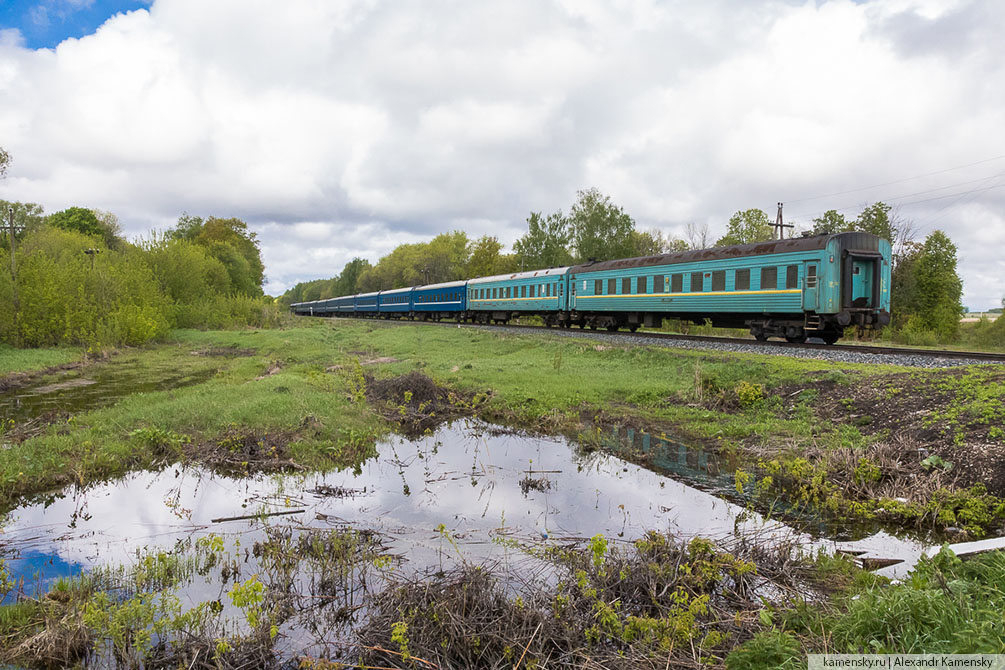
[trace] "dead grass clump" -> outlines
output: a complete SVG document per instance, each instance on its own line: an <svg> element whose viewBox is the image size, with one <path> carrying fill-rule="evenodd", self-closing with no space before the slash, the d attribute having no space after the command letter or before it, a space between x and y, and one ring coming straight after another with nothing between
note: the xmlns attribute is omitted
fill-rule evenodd
<svg viewBox="0 0 1005 670"><path fill-rule="evenodd" d="M232 472L245 473L251 470L269 472L303 469L289 457L288 445L295 439L295 434L286 432L262 433L234 428L230 428L221 436L211 441L187 446L185 459L203 464L219 472Z"/></svg>
<svg viewBox="0 0 1005 670"><path fill-rule="evenodd" d="M445 422L459 417L473 414L474 405L470 397L439 385L427 375L414 371L404 375L383 379L376 379L370 376L365 376L365 394L367 399L376 406L384 417L399 424L406 436L417 436Z"/></svg>
<svg viewBox="0 0 1005 670"><path fill-rule="evenodd" d="M62 410L50 410L21 423L15 424L3 433L4 442L18 444L32 438L43 434L50 425L61 423L65 424L67 419L71 416L69 412Z"/></svg>
<svg viewBox="0 0 1005 670"><path fill-rule="evenodd" d="M790 546L760 551L755 569L751 546L741 545L732 553L719 550L710 540L696 539L686 543L652 532L630 546L610 548L602 536L595 537L584 547L547 551L554 564L553 580L526 581L512 575L495 575L491 569L468 566L424 580L401 581L375 596L366 622L358 631L362 664L397 667L403 659L415 667L474 668L550 667L555 668L634 668L697 667L723 656L751 636L751 622L763 606L761 596L788 592L810 571L792 559Z"/></svg>

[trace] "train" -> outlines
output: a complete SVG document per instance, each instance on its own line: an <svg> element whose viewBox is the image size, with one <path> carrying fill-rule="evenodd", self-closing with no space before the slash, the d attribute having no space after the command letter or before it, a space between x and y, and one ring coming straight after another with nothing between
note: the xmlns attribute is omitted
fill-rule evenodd
<svg viewBox="0 0 1005 670"><path fill-rule="evenodd" d="M661 326L664 319L677 319L727 328L746 328L760 342L775 337L798 343L814 337L833 345L848 327L877 330L890 323L891 242L866 232L843 232L606 261L394 289L292 304L290 310L297 315L362 317L503 324L523 316L537 316L549 327L603 328L612 331Z"/></svg>

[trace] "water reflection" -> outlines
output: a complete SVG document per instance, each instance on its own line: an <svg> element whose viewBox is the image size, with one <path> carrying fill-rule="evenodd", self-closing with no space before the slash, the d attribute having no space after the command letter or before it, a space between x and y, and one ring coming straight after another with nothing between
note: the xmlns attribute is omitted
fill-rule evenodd
<svg viewBox="0 0 1005 670"><path fill-rule="evenodd" d="M24 387L16 388L0 393L0 419L11 420L19 424L56 412L77 413L111 405L127 395L172 389L196 384L208 380L215 372L214 367L189 371L155 368L137 361L112 361L107 363L66 371Z"/></svg>
<svg viewBox="0 0 1005 670"><path fill-rule="evenodd" d="M174 467L158 473L135 473L117 482L66 493L63 497L14 512L2 539L19 553L8 565L29 583L40 570L45 581L61 571L56 566L91 566L129 562L138 550L173 546L178 539L212 532L243 536L242 545L261 537L261 521L242 517L261 513L296 512L288 516L269 518L269 523L309 526L348 525L375 530L416 570L443 563L445 536L436 530L441 524L467 561L498 558L511 550L499 537L529 542L566 542L601 534L628 542L651 530L669 531L678 536L728 537L737 529L790 533L790 529L714 495L608 453L582 451L564 440L501 433L481 423L469 422L443 428L432 436L414 441L396 438L379 445L379 455L352 471L306 475L256 476L237 480L192 468ZM708 458L699 456L700 468L708 469ZM44 556L53 559L48 570Z"/></svg>

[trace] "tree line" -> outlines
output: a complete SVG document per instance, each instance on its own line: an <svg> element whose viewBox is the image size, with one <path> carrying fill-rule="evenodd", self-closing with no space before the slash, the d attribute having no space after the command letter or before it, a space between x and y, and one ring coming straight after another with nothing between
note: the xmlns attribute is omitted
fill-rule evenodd
<svg viewBox="0 0 1005 670"><path fill-rule="evenodd" d="M175 227L134 243L124 240L115 214L75 206L46 216L40 204L0 201L0 211L5 221L11 210L18 232L12 241L10 233L0 236L0 343L29 347L69 344L98 349L106 346L135 345L161 338L174 327L219 328L240 325L266 325L275 320L278 309L263 293L264 269L256 236L242 220L211 217L205 219L183 214ZM4 152L0 166L5 170L10 157Z"/></svg>
<svg viewBox="0 0 1005 670"><path fill-rule="evenodd" d="M485 236L472 240L462 230L438 235L429 242L400 245L373 264L362 258L353 258L336 277L298 283L279 299L285 305L352 294L574 264L594 260L599 261L772 240L775 235L773 222L764 211L755 208L738 211L727 220L725 234L713 241L707 225L688 224L685 239L665 235L660 229L638 230L632 217L595 188L581 191L567 214L559 210L549 214L531 212L526 220L527 229L507 254L496 237ZM878 202L868 206L852 219L832 209L810 222L807 232L814 235L856 231L874 234L891 242L894 250L892 261L892 331L914 341L953 342L959 335L963 285L957 271L957 248L944 232L936 230L920 241L912 223L896 216L889 204ZM999 327L1005 332L1005 321Z"/></svg>

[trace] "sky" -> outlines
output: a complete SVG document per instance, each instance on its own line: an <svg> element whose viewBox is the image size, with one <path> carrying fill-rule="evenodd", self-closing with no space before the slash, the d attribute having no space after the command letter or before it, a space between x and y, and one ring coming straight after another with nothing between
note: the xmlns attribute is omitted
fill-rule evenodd
<svg viewBox="0 0 1005 670"><path fill-rule="evenodd" d="M288 0L0 0L0 144L13 158L0 198L40 203L49 214L74 205L114 212L130 239L172 226L181 214L243 218L260 237L269 294L277 295L299 281L334 276L356 255L375 261L396 246L457 229L510 244L525 232L529 212L569 211L579 190L596 187L635 219L637 226L684 238L687 224L707 225L714 240L735 211L758 207L774 218L777 202L784 202L785 219L804 228L829 208L853 218L867 205L884 200L923 237L940 228L957 244L966 305L974 310L1000 306L1005 286L1005 3L995 0L844 0L788 1L714 0Z"/></svg>

